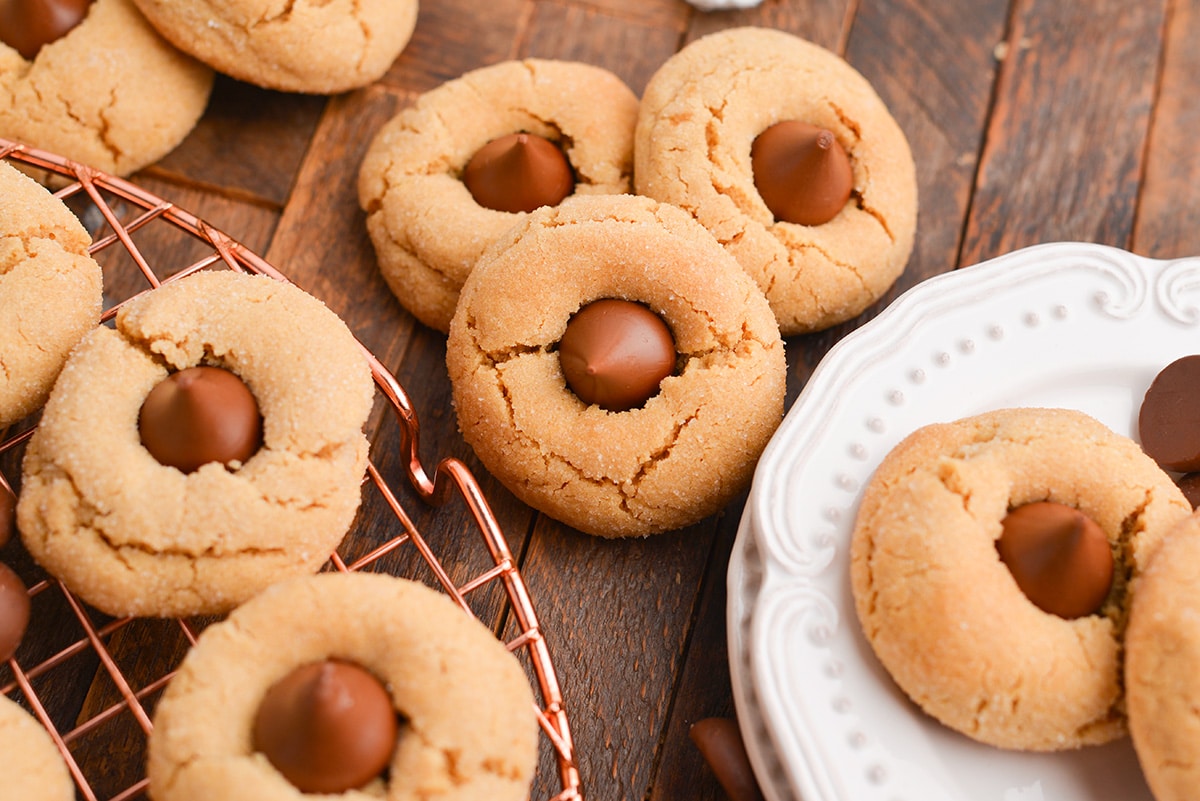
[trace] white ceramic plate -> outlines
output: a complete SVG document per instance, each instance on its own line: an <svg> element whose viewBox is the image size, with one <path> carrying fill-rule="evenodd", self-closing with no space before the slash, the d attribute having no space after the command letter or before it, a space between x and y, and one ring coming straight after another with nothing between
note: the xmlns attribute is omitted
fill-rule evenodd
<svg viewBox="0 0 1200 801"><path fill-rule="evenodd" d="M924 716L894 685L860 633L849 588L847 546L862 489L883 456L907 434L923 425L1005 407L1055 406L1082 410L1122 434L1136 437L1136 418L1144 392L1160 369L1180 356L1200 352L1200 258L1158 262L1095 244L1060 243L1030 248L922 282L833 348L819 366L760 460L729 570L728 630L735 701L750 757L770 801L1152 801L1129 741L1052 755L1009 752L976 743Z"/></svg>

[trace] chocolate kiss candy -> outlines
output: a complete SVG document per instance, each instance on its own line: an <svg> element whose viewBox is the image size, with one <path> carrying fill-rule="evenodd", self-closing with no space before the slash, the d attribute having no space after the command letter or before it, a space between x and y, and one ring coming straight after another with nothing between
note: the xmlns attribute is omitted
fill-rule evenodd
<svg viewBox="0 0 1200 801"><path fill-rule="evenodd" d="M1192 506L1193 510L1200 508L1200 472L1192 472L1180 477L1176 482L1177 485Z"/></svg>
<svg viewBox="0 0 1200 801"><path fill-rule="evenodd" d="M1142 449L1165 469L1183 472L1200 470L1200 404L1197 400L1200 389L1200 355L1192 355L1175 360L1158 373L1145 394L1139 413L1138 425Z"/></svg>
<svg viewBox="0 0 1200 801"><path fill-rule="evenodd" d="M0 40L14 49L26 60L32 60L43 46L59 39L81 22L87 14L92 0L0 0Z"/></svg>
<svg viewBox="0 0 1200 801"><path fill-rule="evenodd" d="M386 689L371 673L353 664L333 659L298 667L270 688L264 696L255 717L252 733L254 745L288 781L303 793L339 793L361 787L384 771L394 752L398 729L397 718Z"/></svg>
<svg viewBox="0 0 1200 801"><path fill-rule="evenodd" d="M834 218L847 203L853 188L853 174L849 158L832 132L800 121L792 120L774 124L758 135L751 146L751 159L755 186L765 203L777 220L806 225L820 225Z"/></svg>
<svg viewBox="0 0 1200 801"><path fill-rule="evenodd" d="M255 398L243 381L230 371L218 367L201 366L187 368L169 375L152 389L144 402L139 415L139 430L142 443L159 462L188 473L209 462L244 462L257 451L261 441L262 422Z"/></svg>
<svg viewBox="0 0 1200 801"><path fill-rule="evenodd" d="M616 299L605 299L590 303L575 314L569 321L559 344L560 363L567 385L585 403L598 405L609 411L625 411L642 405L657 392L660 382L674 371L676 355L674 341L669 329L659 316L642 304Z"/></svg>
<svg viewBox="0 0 1200 801"><path fill-rule="evenodd" d="M477 203L493 210L509 212L530 212L539 207L556 205L574 191L575 182L571 168L562 150L552 142L535 134L517 133L503 136L491 141L473 155L463 171L462 179Z"/></svg>
<svg viewBox="0 0 1200 801"><path fill-rule="evenodd" d="M11 538L15 528L15 516L16 498L10 487L4 481L0 479L0 548L4 547Z"/></svg>
<svg viewBox="0 0 1200 801"><path fill-rule="evenodd" d="M26 631L30 616L30 600L25 586L17 574L6 565L0 563L0 662L6 661L15 653Z"/></svg>
<svg viewBox="0 0 1200 801"><path fill-rule="evenodd" d="M689 736L703 756L731 801L762 801L763 797L756 780L737 724L732 720L721 718L706 718L696 722L689 728Z"/></svg>
<svg viewBox="0 0 1200 801"><path fill-rule="evenodd" d="M1099 610L1112 584L1114 568L1112 552L1105 534L1095 522L1073 507L1053 502L1046 501L1027 504L1013 510L1002 520L1003 534L996 544L1001 558L1028 599L1044 611L1069 619L1090 615Z"/></svg>

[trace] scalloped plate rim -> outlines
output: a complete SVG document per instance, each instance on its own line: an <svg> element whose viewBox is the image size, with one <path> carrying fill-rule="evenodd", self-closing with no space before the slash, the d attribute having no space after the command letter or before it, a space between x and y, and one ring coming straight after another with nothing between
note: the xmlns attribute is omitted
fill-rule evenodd
<svg viewBox="0 0 1200 801"><path fill-rule="evenodd" d="M868 726L852 750L865 769L852 777L840 758L847 746L829 746L836 758L826 759L814 731L818 717L796 724L797 692L784 686L782 659L788 659L809 679L836 693L840 679L818 671L806 661L824 646L795 643L828 630L832 611L834 645L859 638L857 619L831 598L831 611L818 603L788 623L800 629L808 619L807 637L794 636L779 621L784 593L821 595L822 572L830 569L866 475L887 449L883 444L833 452L833 460L849 464L844 486L825 486L816 496L844 494L853 501L828 513L829 532L797 545L792 505L780 500L781 487L793 494L807 485L794 473L820 473L796 456L828 447L836 426L844 426L844 401L864 373L873 377L894 369L899 357L888 350L888 339L929 337L963 317L1005 317L1005 322L957 339L941 352L924 354L924 367L891 377L898 390L870 402L886 411L858 422L868 430L864 437L892 443L913 428L891 426L889 414L907 419L922 415L908 397L947 380L940 363L979 374L989 358L1005 359L1003 348L1029 348L1037 335L1078 337L1070 322L1106 331L1109 322L1135 321L1168 331L1195 329L1198 314L1179 297L1200 288L1200 259L1152 259L1109 246L1078 242L1055 242L1029 247L922 281L832 347L819 364L760 459L732 553L727 580L727 629L735 705L751 762L770 801L864 801L868 799L963 798L938 782L955 768L939 765L932 777L902 758L888 765L889 751L873 741ZM1128 398L1106 399L1098 413L1085 394L1080 403L1032 404L1074 406L1098 416L1116 430L1128 434ZM1103 772L1108 762L1120 777L1127 773L1132 751L1127 744L1084 750L1083 762ZM1003 304L1014 297L1034 296L1043 285L1076 295L1057 303L1051 292L1042 308L1016 319ZM1012 755L967 741L918 714L908 709L932 735L933 745L980 750L1007 758ZM1055 782L1005 786L972 798L1037 801ZM1137 372L1142 381L1166 364L1178 342L1154 343ZM1092 801L1105 795L1053 793L1044 797L1068 801ZM1141 357L1127 352L1111 372L1120 377ZM989 403L986 392L971 401L984 407L1023 405L1018 387L1015 402ZM1041 755L1019 755L1053 773L1062 767ZM817 715L822 723L864 713L824 711ZM852 670L881 671L881 667L855 663L853 650L849 649ZM888 704L895 687L871 688ZM1061 386L1045 390L1032 378L1032 390L1071 394ZM1114 376L1098 374L1094 379L1108 391ZM852 711L855 698L833 699ZM1056 354L1047 364L1057 369L1064 354ZM1139 775L1128 778L1146 793ZM783 637L783 646L767 638ZM901 697L891 711L905 705Z"/></svg>

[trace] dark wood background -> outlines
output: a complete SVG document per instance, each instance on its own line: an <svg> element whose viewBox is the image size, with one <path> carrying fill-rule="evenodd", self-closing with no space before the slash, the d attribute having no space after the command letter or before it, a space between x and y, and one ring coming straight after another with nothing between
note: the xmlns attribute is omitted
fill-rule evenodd
<svg viewBox="0 0 1200 801"><path fill-rule="evenodd" d="M1200 87L1200 2L1189 0L769 0L748 11L701 13L680 0L422 0L414 38L385 77L369 88L330 98L271 93L220 77L205 118L178 150L133 179L239 239L337 311L410 392L422 425L421 451L427 461L454 454L473 467L498 515L536 603L563 686L586 797L597 801L719 799L725 796L686 734L691 722L710 716L733 716L725 632L725 573L743 502L687 530L643 540L607 542L572 531L520 505L478 465L456 431L441 335L416 323L389 294L379 275L354 191L359 161L376 128L419 94L476 67L527 56L585 61L615 71L638 94L663 60L698 36L728 26L756 25L785 29L843 54L877 89L908 136L918 169L921 205L915 249L905 274L884 300L860 318L829 331L787 340L790 404L829 347L903 291L926 278L1038 242L1089 240L1164 258L1200 253L1195 207L1200 196L1200 106L1193 96ZM444 512L417 520L452 558L465 521L462 513ZM398 464L394 429L383 427L372 454L386 468ZM557 774L546 754L532 798L545 799L557 793ZM358 530L369 534L381 519L369 505L360 516Z"/></svg>

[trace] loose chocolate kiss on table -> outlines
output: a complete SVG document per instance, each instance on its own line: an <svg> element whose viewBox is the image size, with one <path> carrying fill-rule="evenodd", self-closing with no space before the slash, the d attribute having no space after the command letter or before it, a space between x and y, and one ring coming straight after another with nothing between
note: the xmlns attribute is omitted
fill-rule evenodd
<svg viewBox="0 0 1200 801"><path fill-rule="evenodd" d="M575 179L569 162L560 147L546 138L527 133L513 133L490 141L472 156L463 171L462 180L478 204L490 209L507 212L530 212L542 206L555 206L574 191Z"/></svg>
<svg viewBox="0 0 1200 801"><path fill-rule="evenodd" d="M31 605L27 590L20 577L6 565L0 562L0 662L6 661L15 653L23 638L29 622Z"/></svg>
<svg viewBox="0 0 1200 801"><path fill-rule="evenodd" d="M798 120L788 120L771 125L757 136L751 147L751 159L755 186L763 200L777 220L809 226L821 225L832 219L844 208L852 193L854 180L849 157L832 132Z"/></svg>
<svg viewBox="0 0 1200 801"><path fill-rule="evenodd" d="M87 15L92 0L0 0L0 40L17 51L25 59L32 60L43 46L59 39L80 23Z"/></svg>
<svg viewBox="0 0 1200 801"><path fill-rule="evenodd" d="M673 373L676 362L675 342L669 328L658 315L642 304L618 299L603 299L589 303L572 316L559 343L559 359L567 385L584 403L595 404L608 411L619 412L639 407L656 394L662 380Z"/></svg>
<svg viewBox="0 0 1200 801"><path fill-rule="evenodd" d="M298 789L306 793L340 793L361 787L382 774L390 762L398 735L398 720L386 687L368 671L352 663L332 659L300 666L268 689L255 716L252 735L255 750L264 754L274 767Z"/></svg>
<svg viewBox="0 0 1200 801"><path fill-rule="evenodd" d="M689 736L706 761L731 801L763 801L763 796L755 777L736 721L724 718L707 718L696 721L689 729Z"/></svg>
<svg viewBox="0 0 1200 801"><path fill-rule="evenodd" d="M211 366L196 366L172 373L151 390L144 402L139 415L139 432L143 444L159 462L189 473L210 462L219 462L227 465L245 463L261 446L262 422L256 400L247 385L231 371Z"/></svg>
<svg viewBox="0 0 1200 801"><path fill-rule="evenodd" d="M0 548L4 547L10 540L16 529L15 517L16 501L15 495L5 480L0 475Z"/></svg>

